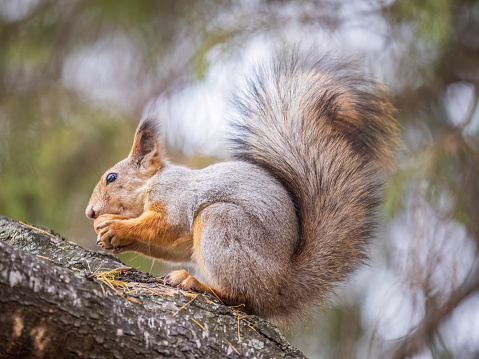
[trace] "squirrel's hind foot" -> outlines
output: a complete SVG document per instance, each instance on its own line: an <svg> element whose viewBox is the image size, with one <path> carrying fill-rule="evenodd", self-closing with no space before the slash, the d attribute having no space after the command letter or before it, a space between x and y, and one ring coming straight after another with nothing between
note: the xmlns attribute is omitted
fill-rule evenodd
<svg viewBox="0 0 479 359"><path fill-rule="evenodd" d="M180 288L184 290L191 290L201 292L207 292L210 288L206 285L197 280L196 278L191 275L185 270L174 270L167 275L164 279L164 283L176 287Z"/></svg>

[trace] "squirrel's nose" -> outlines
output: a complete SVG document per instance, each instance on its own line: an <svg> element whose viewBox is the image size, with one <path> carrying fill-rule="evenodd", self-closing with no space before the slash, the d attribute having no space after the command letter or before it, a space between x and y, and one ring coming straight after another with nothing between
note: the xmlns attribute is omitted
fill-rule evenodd
<svg viewBox="0 0 479 359"><path fill-rule="evenodd" d="M88 218L93 219L97 218L97 214L94 209L92 205L91 207L87 207L86 211L85 213Z"/></svg>

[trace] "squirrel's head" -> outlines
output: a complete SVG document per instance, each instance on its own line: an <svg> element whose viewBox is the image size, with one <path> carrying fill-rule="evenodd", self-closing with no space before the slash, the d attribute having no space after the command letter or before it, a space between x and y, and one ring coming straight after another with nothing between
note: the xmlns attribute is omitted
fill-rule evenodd
<svg viewBox="0 0 479 359"><path fill-rule="evenodd" d="M165 165L162 155L162 147L158 139L158 123L156 118L148 116L141 120L136 131L134 142L131 150L129 156L105 172L96 186L92 194L85 213L88 218L94 219L103 214L117 214L132 218L138 217L144 211L145 197L148 192L148 188L151 178L157 174Z"/></svg>

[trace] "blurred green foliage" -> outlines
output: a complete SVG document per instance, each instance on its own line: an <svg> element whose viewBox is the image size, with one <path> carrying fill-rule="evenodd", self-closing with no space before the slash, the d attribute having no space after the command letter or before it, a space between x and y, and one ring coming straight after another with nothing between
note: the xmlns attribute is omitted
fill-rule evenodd
<svg viewBox="0 0 479 359"><path fill-rule="evenodd" d="M410 23L413 26L415 35L421 39L432 42L437 46L445 46L448 42L453 34L453 19L455 8L455 0L429 0L417 2L413 0L395 1L392 6L393 10L388 14L400 24Z"/></svg>
<svg viewBox="0 0 479 359"><path fill-rule="evenodd" d="M359 53L373 69L382 68L383 78L389 85L403 130L404 147L399 156L399 167L386 188L384 210L394 221L419 204L430 206L444 221L461 224L474 244L476 260L479 241L479 2L471 0L319 1L190 1L41 0L37 1L0 1L0 214L51 228L84 245L94 247L95 235L83 212L95 183L106 169L127 155L141 110L148 100L156 96L169 97L192 84L205 80L217 61L240 58L250 41L261 39L265 44L301 39L321 43L329 39L344 52ZM294 340L311 356L340 358L359 357L369 350L371 356L405 356L421 353L428 348L434 357L475 357L479 347L450 350L441 338L440 329L457 305L479 291L479 270L474 259L469 275L449 292L431 282L418 283L416 278L411 279L411 288L422 288L426 301L440 309L444 303L451 305L449 312L429 310L422 319L431 325L423 338L420 330L413 330L393 343L382 340L374 328L365 327L360 295L353 296L357 302L343 301L316 321L317 327L297 332ZM383 258L388 271L398 271L393 262L395 245L384 239L378 246L377 263ZM123 255L125 261L146 271L161 272L161 265L133 254ZM173 159L194 167L203 167L214 161L211 157L186 157L173 148ZM378 35L382 45L362 52L360 44L368 44L369 38L360 32L365 30ZM94 54L109 46L119 48L108 64ZM352 28L358 32L349 43L343 32ZM468 294L453 305L448 301L461 293ZM80 60L91 56L90 68ZM103 89L104 82L113 82L112 88ZM97 70L92 82L89 70ZM107 77L108 70L113 71L114 77Z"/></svg>

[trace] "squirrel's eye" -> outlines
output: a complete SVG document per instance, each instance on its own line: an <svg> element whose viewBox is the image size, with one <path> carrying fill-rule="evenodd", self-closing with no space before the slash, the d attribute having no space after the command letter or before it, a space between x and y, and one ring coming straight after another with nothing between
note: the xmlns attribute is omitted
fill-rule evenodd
<svg viewBox="0 0 479 359"><path fill-rule="evenodd" d="M118 175L115 173L111 173L107 175L106 179L106 183L107 185L113 182L117 179Z"/></svg>

